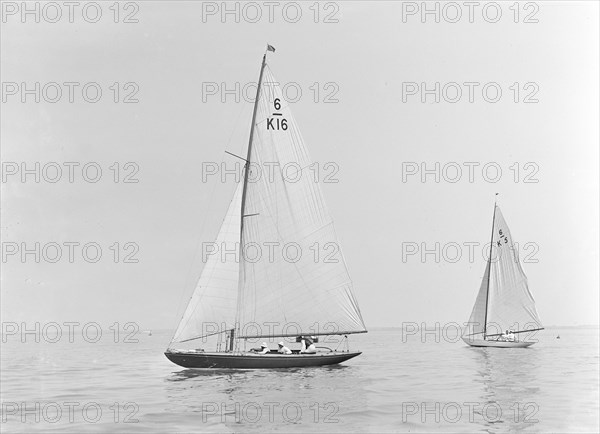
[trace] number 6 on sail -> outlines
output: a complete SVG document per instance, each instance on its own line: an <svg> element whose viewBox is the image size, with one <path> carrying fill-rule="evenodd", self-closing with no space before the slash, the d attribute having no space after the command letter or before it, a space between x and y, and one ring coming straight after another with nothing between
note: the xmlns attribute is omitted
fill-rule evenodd
<svg viewBox="0 0 600 434"><path fill-rule="evenodd" d="M243 180L238 186L216 240L217 245L237 245L241 255L209 256L195 290L165 356L173 362L188 368L285 368L336 364L357 356L362 353L348 350L346 339L331 348L318 342L317 336L345 335L367 331L352 289L352 283L342 255L335 261L316 261L311 251L315 245L335 244L339 249L332 219L326 208L320 187L313 177L302 174L312 163L288 104L284 100L281 89L267 66L265 53L261 67L251 126ZM283 255L265 255L251 259L243 254L246 246L261 247L266 245L294 246L300 254L291 259ZM265 340L260 348L246 349L246 343L275 338L294 338L287 342L303 344L301 349L289 350L281 340L279 351L270 349ZM216 351L210 352L203 349L174 349L173 345L206 340L210 336L216 339ZM274 169L275 176L254 176L253 169L268 164ZM299 176L287 177L284 171L289 165L299 169Z"/></svg>
<svg viewBox="0 0 600 434"><path fill-rule="evenodd" d="M535 307L535 302L528 288L527 279L521 267L518 256L510 232L499 207L495 203L494 210L491 241L489 256L485 272L478 295L469 320L462 337L463 341L475 347L523 348L532 345L536 342L532 338L535 332L543 329Z"/></svg>

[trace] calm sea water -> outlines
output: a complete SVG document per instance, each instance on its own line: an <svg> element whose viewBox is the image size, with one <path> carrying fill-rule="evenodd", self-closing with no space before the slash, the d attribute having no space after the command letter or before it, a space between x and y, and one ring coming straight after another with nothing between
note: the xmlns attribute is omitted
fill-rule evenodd
<svg viewBox="0 0 600 434"><path fill-rule="evenodd" d="M351 348L364 350L362 355L339 366L292 370L202 371L186 370L170 363L162 354L170 338L170 332L155 332L152 336L138 335L139 343L114 343L111 334L94 344L63 339L57 343L23 343L11 336L2 346L1 371L2 432L108 432L432 432L508 432L599 432L599 337L597 328L548 329L539 335L540 342L528 349L476 349L459 342L449 342L433 334L404 336L401 329L382 329L351 337Z"/></svg>

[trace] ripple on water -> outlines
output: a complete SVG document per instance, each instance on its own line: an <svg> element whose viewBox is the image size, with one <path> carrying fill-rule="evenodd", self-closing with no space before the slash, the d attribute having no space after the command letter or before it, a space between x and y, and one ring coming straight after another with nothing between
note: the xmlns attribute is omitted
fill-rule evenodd
<svg viewBox="0 0 600 434"><path fill-rule="evenodd" d="M541 342L528 349L486 349L468 347L462 343L422 341L416 335L412 341L397 330L375 330L351 340L364 352L361 356L340 366L283 370L186 370L170 363L162 354L167 334L154 333L136 345L111 344L93 345L3 345L1 402L59 402L99 403L103 411L100 422L88 423L79 416L72 424L63 418L58 424L20 422L20 416L8 415L3 428L12 432L50 431L73 432L94 432L112 430L128 432L349 432L550 432L564 431L598 432L598 384L599 380L598 331L587 329L560 329L561 340L540 336ZM426 413L437 405L447 411L458 408L463 414L453 423ZM122 406L134 403L137 423L125 424L122 419L132 412ZM119 403L119 422L115 424L109 405ZM485 405L489 411L500 408L501 418L484 412ZM257 409L263 412L258 421L251 421ZM465 403L475 405L471 414ZM284 406L291 412L283 415ZM300 412L299 420L292 411Z"/></svg>

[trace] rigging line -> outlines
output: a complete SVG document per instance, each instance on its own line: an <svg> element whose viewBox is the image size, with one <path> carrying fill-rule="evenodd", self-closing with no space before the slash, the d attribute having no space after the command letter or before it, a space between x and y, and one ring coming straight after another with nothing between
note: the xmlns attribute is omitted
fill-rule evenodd
<svg viewBox="0 0 600 434"><path fill-rule="evenodd" d="M244 158L231 152L227 151L225 151L225 153L240 159L246 162L248 161Z"/></svg>
<svg viewBox="0 0 600 434"><path fill-rule="evenodd" d="M186 339L177 342L181 343L195 340L212 336L220 334L223 334L229 332L226 330L222 330L224 331L220 331L213 333L208 334Z"/></svg>
<svg viewBox="0 0 600 434"><path fill-rule="evenodd" d="M340 340L340 342L338 342L338 344L335 350L333 351L337 351L340 346L345 340L346 342L348 338L347 337L346 335L345 338Z"/></svg>
<svg viewBox="0 0 600 434"><path fill-rule="evenodd" d="M351 298L353 306L354 306L360 318L362 325L366 330L366 326L362 317L362 313L361 313L357 298L353 291L354 287L354 284L350 275L350 272L343 252L341 248L341 243L339 243L339 239L337 235L337 232L334 225L332 227L333 231L336 242L338 242L338 252L340 255L347 275L349 280L351 292L347 295ZM333 217L331 224L333 225Z"/></svg>

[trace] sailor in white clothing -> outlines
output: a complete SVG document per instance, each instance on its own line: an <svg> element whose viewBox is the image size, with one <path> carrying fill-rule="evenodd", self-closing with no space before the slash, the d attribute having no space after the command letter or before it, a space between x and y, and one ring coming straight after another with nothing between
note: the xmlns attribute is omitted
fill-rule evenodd
<svg viewBox="0 0 600 434"><path fill-rule="evenodd" d="M292 354L292 352L289 348L285 346L283 342L279 342L278 347L278 353L285 354Z"/></svg>
<svg viewBox="0 0 600 434"><path fill-rule="evenodd" d="M301 337L301 343L302 347L300 351L301 354L312 354L316 353L316 348L313 342L310 337Z"/></svg>
<svg viewBox="0 0 600 434"><path fill-rule="evenodd" d="M254 348L250 349L250 352L255 352L261 354L266 354L270 352L268 345L264 342L263 341L260 348Z"/></svg>

